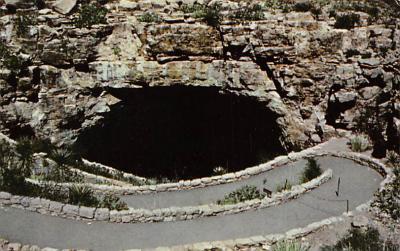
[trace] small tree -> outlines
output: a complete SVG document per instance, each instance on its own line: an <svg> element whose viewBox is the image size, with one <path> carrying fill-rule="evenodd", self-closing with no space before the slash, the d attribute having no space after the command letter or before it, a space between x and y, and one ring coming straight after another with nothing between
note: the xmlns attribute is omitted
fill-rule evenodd
<svg viewBox="0 0 400 251"><path fill-rule="evenodd" d="M309 181L321 175L322 173L320 166L314 158L309 158L308 157L306 166L302 176L302 182L304 183Z"/></svg>
<svg viewBox="0 0 400 251"><path fill-rule="evenodd" d="M80 7L80 8L78 12L78 16L75 20L75 25L79 28L84 28L84 27L89 29L94 25L99 24L103 24L107 23L106 15L109 11L104 7L93 4L85 4Z"/></svg>

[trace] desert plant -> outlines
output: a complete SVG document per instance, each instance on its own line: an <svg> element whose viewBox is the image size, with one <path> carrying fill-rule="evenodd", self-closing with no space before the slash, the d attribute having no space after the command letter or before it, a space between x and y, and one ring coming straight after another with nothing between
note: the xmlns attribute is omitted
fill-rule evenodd
<svg viewBox="0 0 400 251"><path fill-rule="evenodd" d="M310 11L314 8L314 4L311 2L299 2L295 3L293 7L294 11L301 12L305 12Z"/></svg>
<svg viewBox="0 0 400 251"><path fill-rule="evenodd" d="M278 184L276 188L276 192L281 192L286 190L290 190L292 188L292 184L287 180L284 181L286 182L282 184Z"/></svg>
<svg viewBox="0 0 400 251"><path fill-rule="evenodd" d="M91 207L97 207L99 203L98 199L94 194L93 190L86 186L83 186L75 185L71 187L70 187L68 191L68 203L74 204L75 205Z"/></svg>
<svg viewBox="0 0 400 251"><path fill-rule="evenodd" d="M33 147L32 149L31 140L28 138L25 137L18 139L17 143L15 147L15 150L21 162L20 164L20 168L21 168L23 172L23 176L26 177L30 176L31 172L31 167L33 163L33 154L35 153Z"/></svg>
<svg viewBox="0 0 400 251"><path fill-rule="evenodd" d="M101 6L94 4L84 4L79 8L78 15L75 20L75 23L76 27L81 28L89 28L89 29L94 25L99 24L103 24L107 23L106 14L107 16L108 11L107 9Z"/></svg>
<svg viewBox="0 0 400 251"><path fill-rule="evenodd" d="M200 8L195 12L194 13L194 17L203 19L207 24L213 27L219 27L222 20L221 9L221 4L219 3L215 3L209 6L205 6L204 8Z"/></svg>
<svg viewBox="0 0 400 251"><path fill-rule="evenodd" d="M298 242L292 241L280 241L274 246L272 250L275 251L308 251L309 249L309 247Z"/></svg>
<svg viewBox="0 0 400 251"><path fill-rule="evenodd" d="M151 23L157 23L161 21L161 18L155 13L147 12L138 17L138 21L142 22Z"/></svg>
<svg viewBox="0 0 400 251"><path fill-rule="evenodd" d="M363 152L371 148L371 144L369 139L368 136L367 136L363 134L358 134L354 136L349 140L349 143L352 151L359 152Z"/></svg>
<svg viewBox="0 0 400 251"><path fill-rule="evenodd" d="M360 23L360 16L357 14L353 13L349 13L347 14L337 15L336 17L336 21L334 25L335 28L342 29L346 29L350 30L350 29L354 28L357 23Z"/></svg>
<svg viewBox="0 0 400 251"><path fill-rule="evenodd" d="M222 175L227 173L229 171L225 168L220 166L213 168L213 175Z"/></svg>
<svg viewBox="0 0 400 251"><path fill-rule="evenodd" d="M389 241L386 242L381 239L379 232L376 228L369 227L365 230L354 228L350 229L348 233L344 236L333 246L325 246L321 248L321 251L340 251L344 250L363 251L397 251L400 247L396 245Z"/></svg>
<svg viewBox="0 0 400 251"><path fill-rule="evenodd" d="M272 9L274 10L278 9L285 13L291 11L295 2L291 0L267 0L264 2L264 6L268 9Z"/></svg>
<svg viewBox="0 0 400 251"><path fill-rule="evenodd" d="M114 195L110 194L106 194L102 199L98 206L103 208L107 208L111 210L127 210L128 208L127 204L124 202L120 200L120 198Z"/></svg>
<svg viewBox="0 0 400 251"><path fill-rule="evenodd" d="M16 31L17 36L20 37L26 36L29 30L29 26L36 25L37 23L36 17L32 15L22 14L18 14L15 19Z"/></svg>
<svg viewBox="0 0 400 251"><path fill-rule="evenodd" d="M395 167L393 170L395 177L393 181L385 186L385 188L381 191L376 193L375 196L376 198L373 203L374 206L379 208L383 212L387 214L392 218L396 220L400 219L400 167Z"/></svg>
<svg viewBox="0 0 400 251"><path fill-rule="evenodd" d="M233 18L235 18L245 20L261 20L264 18L264 14L262 8L262 6L258 4L255 5L246 7L245 7L236 11L233 16Z"/></svg>
<svg viewBox="0 0 400 251"><path fill-rule="evenodd" d="M217 204L235 204L241 202L248 201L246 200L260 199L264 198L264 197L263 193L258 190L256 186L246 185L234 191L225 196L223 200L219 200L218 199Z"/></svg>
<svg viewBox="0 0 400 251"><path fill-rule="evenodd" d="M304 183L310 181L315 178L321 175L322 173L322 171L319 164L318 163L314 158L308 158L307 161L307 163L301 178L301 182Z"/></svg>
<svg viewBox="0 0 400 251"><path fill-rule="evenodd" d="M388 151L387 154L387 160L389 164L390 165L394 167L396 167L400 166L400 155L398 154L394 151Z"/></svg>

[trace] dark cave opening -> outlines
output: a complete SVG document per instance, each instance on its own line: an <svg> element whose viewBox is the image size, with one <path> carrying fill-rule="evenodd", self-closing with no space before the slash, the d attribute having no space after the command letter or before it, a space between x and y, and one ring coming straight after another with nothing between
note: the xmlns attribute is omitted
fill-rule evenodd
<svg viewBox="0 0 400 251"><path fill-rule="evenodd" d="M230 171L235 171L264 162L269 159L284 152L283 148L279 140L280 131L276 123L276 116L267 109L265 105L253 98L226 93L219 93L218 88L190 87L178 87L155 87L139 89L109 89L109 93L122 100L119 104L115 105L100 124L81 133L76 143L79 148L83 150L83 156L89 160L99 162L127 172L146 177L177 179L189 179L213 175L213 168L220 166Z"/></svg>

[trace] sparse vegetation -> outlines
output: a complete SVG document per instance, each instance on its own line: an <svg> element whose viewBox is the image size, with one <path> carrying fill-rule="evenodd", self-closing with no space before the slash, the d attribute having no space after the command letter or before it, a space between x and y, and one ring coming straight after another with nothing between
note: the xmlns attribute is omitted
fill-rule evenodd
<svg viewBox="0 0 400 251"><path fill-rule="evenodd" d="M209 6L201 5L201 7L197 6L194 12L193 11L193 16L196 18L200 18L209 25L213 27L219 27L222 20L221 10L221 6L219 3L215 3Z"/></svg>
<svg viewBox="0 0 400 251"><path fill-rule="evenodd" d="M371 148L371 144L369 139L367 135L361 134L359 134L354 136L349 140L351 150L355 152L363 152Z"/></svg>
<svg viewBox="0 0 400 251"><path fill-rule="evenodd" d="M17 74L21 69L23 62L16 54L11 51L11 49L2 42L0 42L0 59L4 67L10 70L13 74Z"/></svg>
<svg viewBox="0 0 400 251"><path fill-rule="evenodd" d="M300 243L301 242L292 241L288 241L288 240L286 241L282 241L278 242L275 246L274 245L272 251L308 251L309 249L309 247Z"/></svg>
<svg viewBox="0 0 400 251"><path fill-rule="evenodd" d="M284 181L286 182L281 185L280 183L278 186L277 185L276 192L280 192L284 191L289 190L291 189L293 185L287 180Z"/></svg>
<svg viewBox="0 0 400 251"><path fill-rule="evenodd" d="M347 29L349 30L354 28L356 24L360 23L360 15L353 13L346 13L348 14L336 15L336 21L334 25L335 28L342 29Z"/></svg>
<svg viewBox="0 0 400 251"><path fill-rule="evenodd" d="M400 167L395 167L393 170L395 177L394 181L389 184L380 192L375 194L376 199L373 204L375 206L395 220L400 219Z"/></svg>
<svg viewBox="0 0 400 251"><path fill-rule="evenodd" d="M25 14L18 14L16 17L15 21L16 29L16 33L18 37L24 37L28 34L29 30L29 26L36 25L37 23L37 21L36 16Z"/></svg>
<svg viewBox="0 0 400 251"><path fill-rule="evenodd" d="M233 18L245 20L262 20L264 17L262 6L258 4L255 5L246 7L245 7L236 11L233 15Z"/></svg>
<svg viewBox="0 0 400 251"><path fill-rule="evenodd" d="M369 227L365 230L360 229L356 228L353 228L333 246L325 246L321 248L321 251L340 251L344 250L359 251L395 251L399 250L399 246L389 241L385 241L381 239L379 232L376 228Z"/></svg>
<svg viewBox="0 0 400 251"><path fill-rule="evenodd" d="M253 186L247 185L232 192L225 196L226 197L222 200L218 200L217 203L222 205L227 204L235 204L237 203L255 199L261 199L265 197L263 193L258 190L256 186Z"/></svg>
<svg viewBox="0 0 400 251"><path fill-rule="evenodd" d="M220 166L213 168L213 175L222 175L227 173L229 171L225 168Z"/></svg>
<svg viewBox="0 0 400 251"><path fill-rule="evenodd" d="M14 149L11 145L4 141L0 141L0 191L5 191L17 195L35 197L39 197L51 200L77 205L81 205L95 207L106 207L110 209L123 210L127 208L126 203L120 201L118 197L111 195L106 195L102 198L97 197L90 188L83 186L73 186L67 190L62 188L61 186L53 183L45 183L41 185L37 185L26 181L26 177L30 177L31 173L32 158L33 154L31 140L24 138L19 141ZM70 179L67 175L62 180Z"/></svg>
<svg viewBox="0 0 400 251"><path fill-rule="evenodd" d="M389 165L393 167L400 167L400 155L398 154L394 151L388 151L387 154L387 160Z"/></svg>
<svg viewBox="0 0 400 251"><path fill-rule="evenodd" d="M305 183L321 175L322 173L322 171L319 164L318 163L314 158L308 158L307 161L307 163L302 176L301 178L301 182L304 183Z"/></svg>
<svg viewBox="0 0 400 251"><path fill-rule="evenodd" d="M138 17L138 21L142 22L151 23L157 23L161 21L161 18L155 13L147 12Z"/></svg>
<svg viewBox="0 0 400 251"><path fill-rule="evenodd" d="M83 4L79 9L78 11L78 15L75 20L75 23L76 27L81 28L86 28L90 29L93 25L102 24L106 24L107 22L106 15L109 11L107 9L101 6L93 4Z"/></svg>

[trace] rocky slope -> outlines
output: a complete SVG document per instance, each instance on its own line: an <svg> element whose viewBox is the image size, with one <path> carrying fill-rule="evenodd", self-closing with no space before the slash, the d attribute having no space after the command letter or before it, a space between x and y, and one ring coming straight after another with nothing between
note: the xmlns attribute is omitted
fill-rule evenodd
<svg viewBox="0 0 400 251"><path fill-rule="evenodd" d="M253 97L265 105L266 109L277 115L273 118L281 129L281 140L286 149L290 150L319 142L336 133L336 129L355 130L372 121L356 119L369 105L377 122L381 123L378 133L388 148L399 151L400 123L400 20L388 17L372 20L367 13L357 11L361 21L352 29L335 29L335 18L329 15L330 6L324 6L319 16L310 12L283 11L266 8L261 19L256 21L230 18L228 13L256 3L255 1L223 1L220 13L222 19L219 25L213 26L189 13L183 13L182 7L195 2L177 0L115 1L104 4L108 11L105 24L94 25L89 28L79 28L74 20L78 17L81 3L71 0L36 2L21 0L6 0L2 7L2 16L0 20L0 37L3 42L2 50L2 64L0 77L1 131L14 137L25 135L51 138L56 143L72 143L80 133L107 119L107 115L120 101L110 90L122 88L147 88L172 85L216 87L222 92ZM155 14L148 21L143 17L150 12ZM18 57L17 64L12 62L12 56Z"/></svg>

